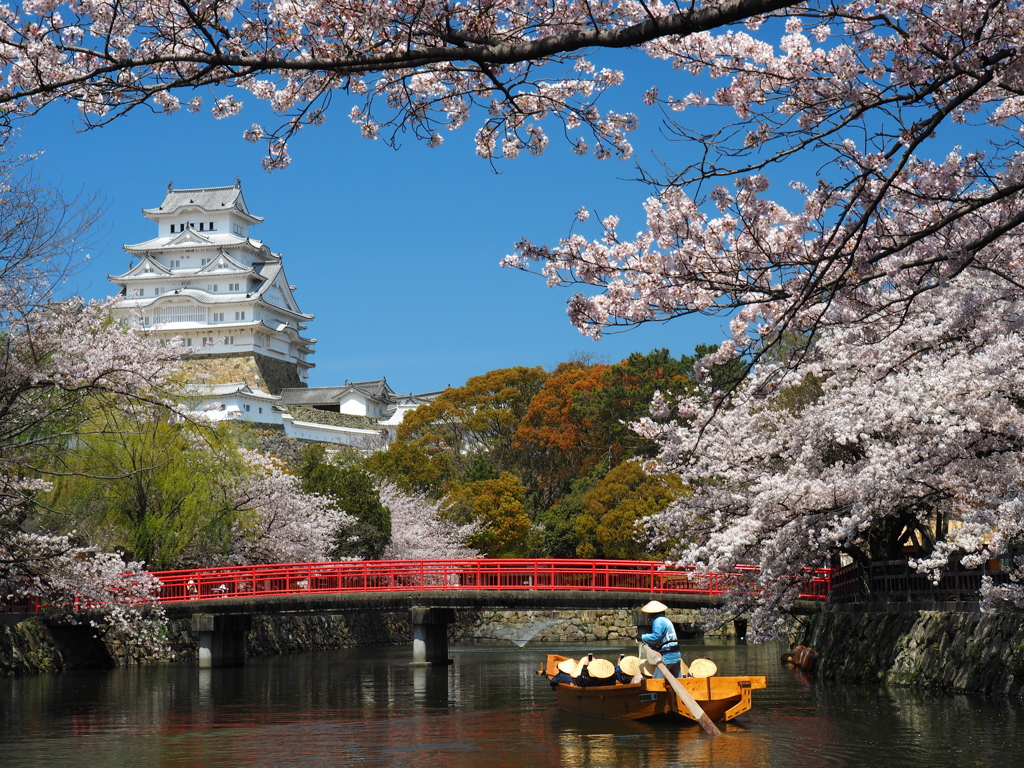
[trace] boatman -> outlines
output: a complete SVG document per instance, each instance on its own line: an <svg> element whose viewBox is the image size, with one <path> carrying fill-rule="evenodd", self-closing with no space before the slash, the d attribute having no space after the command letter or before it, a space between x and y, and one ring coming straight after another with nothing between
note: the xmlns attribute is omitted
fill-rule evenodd
<svg viewBox="0 0 1024 768"><path fill-rule="evenodd" d="M652 616L652 632L639 635L637 639L662 654L664 665L674 677L680 677L681 661L680 649L676 630L673 623L664 615L667 608L663 603L653 600L642 607L641 611ZM656 669L653 676L662 679L663 675L660 669Z"/></svg>

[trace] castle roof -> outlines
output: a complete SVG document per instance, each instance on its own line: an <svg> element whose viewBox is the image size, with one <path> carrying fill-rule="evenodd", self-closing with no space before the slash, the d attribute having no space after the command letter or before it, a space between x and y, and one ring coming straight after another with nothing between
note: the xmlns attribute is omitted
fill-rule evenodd
<svg viewBox="0 0 1024 768"><path fill-rule="evenodd" d="M255 224L263 221L262 217L255 216L248 211L239 182L232 186L174 190L169 184L164 201L158 208L143 209L143 214L154 220L164 216L173 215L184 209L195 209L208 212L218 212L233 210Z"/></svg>
<svg viewBox="0 0 1024 768"><path fill-rule="evenodd" d="M345 395L354 392L376 401L387 403L392 402L396 394L388 385L385 378L363 382L350 382L340 386L326 387L314 387L287 389L281 390L282 404L301 406L321 406L336 405Z"/></svg>

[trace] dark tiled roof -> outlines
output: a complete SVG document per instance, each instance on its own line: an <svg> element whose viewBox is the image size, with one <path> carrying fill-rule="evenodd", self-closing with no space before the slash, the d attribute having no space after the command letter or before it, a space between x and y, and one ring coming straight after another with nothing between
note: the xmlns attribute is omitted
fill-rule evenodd
<svg viewBox="0 0 1024 768"><path fill-rule="evenodd" d="M317 405L322 406L337 405L341 398L350 392L357 392L371 399L381 402L391 402L396 395L384 379L364 382L350 382L340 386L326 387L313 387L282 391L282 402L289 405Z"/></svg>

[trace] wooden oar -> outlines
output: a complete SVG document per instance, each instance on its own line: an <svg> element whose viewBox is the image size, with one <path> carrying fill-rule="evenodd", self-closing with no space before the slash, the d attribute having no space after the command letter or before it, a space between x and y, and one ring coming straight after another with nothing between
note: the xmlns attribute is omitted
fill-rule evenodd
<svg viewBox="0 0 1024 768"><path fill-rule="evenodd" d="M648 663L660 670L679 700L683 702L689 711L707 733L714 735L720 735L720 731L689 692L668 669L664 662L661 654L645 644L641 644Z"/></svg>

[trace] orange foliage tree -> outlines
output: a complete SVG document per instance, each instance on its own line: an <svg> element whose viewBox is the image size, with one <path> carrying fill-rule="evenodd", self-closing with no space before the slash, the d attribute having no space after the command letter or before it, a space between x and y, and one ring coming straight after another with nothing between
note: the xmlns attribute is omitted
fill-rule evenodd
<svg viewBox="0 0 1024 768"><path fill-rule="evenodd" d="M596 412L581 416L581 406L600 388L609 369L607 365L562 364L534 397L513 438L512 447L518 452L524 479L534 488L540 504L549 503L566 490L572 479L588 473L597 463L615 453L615 447L602 440Z"/></svg>

